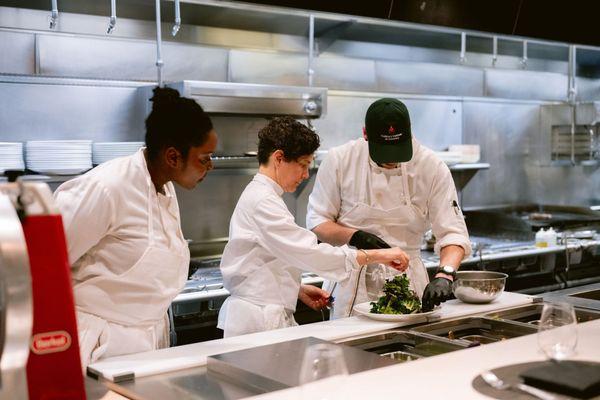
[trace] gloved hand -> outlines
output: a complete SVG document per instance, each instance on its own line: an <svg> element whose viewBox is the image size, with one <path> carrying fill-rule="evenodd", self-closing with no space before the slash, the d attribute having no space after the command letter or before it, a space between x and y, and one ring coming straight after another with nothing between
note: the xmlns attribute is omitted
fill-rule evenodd
<svg viewBox="0 0 600 400"><path fill-rule="evenodd" d="M390 248L392 247L383 240L377 236L367 232L361 230L357 230L352 236L349 242L349 244L359 249L379 249Z"/></svg>
<svg viewBox="0 0 600 400"><path fill-rule="evenodd" d="M423 294L422 301L422 311L427 312L433 310L434 307L447 300L451 298L453 294L452 289L452 281L449 279L441 277L437 277L432 280L426 287Z"/></svg>

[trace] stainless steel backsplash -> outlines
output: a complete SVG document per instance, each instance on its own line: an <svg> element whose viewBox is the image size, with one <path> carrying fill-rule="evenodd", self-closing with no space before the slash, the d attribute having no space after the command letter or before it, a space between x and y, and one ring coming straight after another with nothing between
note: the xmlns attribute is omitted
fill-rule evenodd
<svg viewBox="0 0 600 400"><path fill-rule="evenodd" d="M472 53L467 66L457 65L458 52L340 40L315 59L315 85L329 88L327 115L313 122L322 139L322 148L327 149L361 136L365 110L372 101L383 96L395 96L405 101L411 113L414 135L434 150L442 150L455 143L481 144L482 161L492 164L489 170L479 172L462 193L463 206L524 202L582 204L600 204L600 174L595 167L566 167L546 166L539 162L539 143L549 139L551 132L542 132L541 104L565 100L567 92L566 61L530 59L529 70L490 68L489 56ZM145 103L136 90L139 85L151 85L156 76L152 22L121 18L114 38L92 33L96 27L105 29L106 18L62 13L59 33L46 31L47 12L0 7L0 75L0 118L0 141L23 141L35 139L91 139L97 141L118 141L141 140L144 134ZM187 79L277 84L306 85L306 38L296 36L193 26L186 26L178 38L164 43L164 76L167 81ZM241 192L253 176L233 171L213 171L205 181L192 191L178 190L185 236L197 241L227 236L230 216ZM219 137L218 153L237 154L256 149L258 130L268 122L260 118L215 117L214 121ZM298 223L303 224L312 180L303 192L285 198ZM600 80L578 78L578 100L600 100ZM518 57L503 56L499 65L514 68L518 63ZM42 76L61 78L56 80L37 79ZM29 83L24 83L23 75L31 77Z"/></svg>

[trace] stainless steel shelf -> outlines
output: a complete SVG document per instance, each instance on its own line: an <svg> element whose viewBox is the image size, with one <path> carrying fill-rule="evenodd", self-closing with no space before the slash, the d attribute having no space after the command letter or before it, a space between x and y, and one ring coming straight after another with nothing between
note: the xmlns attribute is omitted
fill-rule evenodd
<svg viewBox="0 0 600 400"><path fill-rule="evenodd" d="M463 164L456 164L449 166L449 168L452 174L457 190L460 191L464 188L477 172L481 170L490 168L490 163L465 163Z"/></svg>

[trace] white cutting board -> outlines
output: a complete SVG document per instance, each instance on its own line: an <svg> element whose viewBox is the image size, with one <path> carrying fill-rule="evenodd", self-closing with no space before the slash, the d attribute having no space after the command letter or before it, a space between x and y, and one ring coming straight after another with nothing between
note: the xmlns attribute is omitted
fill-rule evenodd
<svg viewBox="0 0 600 400"><path fill-rule="evenodd" d="M118 381L128 376L137 378L206 365L207 356L258 346L311 336L326 340L334 341L358 335L367 334L404 326L408 323L390 322L382 322L359 316L252 334L180 346L148 352L108 358L95 363L89 367L94 373L112 381ZM468 304L453 300L443 303L440 313L431 319L436 321L489 312L511 307L528 304L533 301L533 297L516 293L505 292L491 304Z"/></svg>

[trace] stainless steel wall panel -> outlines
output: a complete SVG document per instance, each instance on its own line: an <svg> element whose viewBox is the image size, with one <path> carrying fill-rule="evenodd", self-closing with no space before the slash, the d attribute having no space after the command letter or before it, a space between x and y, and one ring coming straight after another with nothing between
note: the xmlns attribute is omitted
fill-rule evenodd
<svg viewBox="0 0 600 400"><path fill-rule="evenodd" d="M60 85L0 83L0 141L50 140L55 139L88 139L98 141L134 141L143 139L145 112L137 98L138 94L136 88L82 86L64 86Z"/></svg>
<svg viewBox="0 0 600 400"><path fill-rule="evenodd" d="M153 42L54 35L40 35L38 42L40 75L108 79L155 80L157 75L155 63L156 53L156 46ZM172 43L163 43L163 79L167 81L187 79L218 81L225 81L227 77L227 69L228 55L227 50Z"/></svg>
<svg viewBox="0 0 600 400"><path fill-rule="evenodd" d="M186 190L176 186L179 205L181 212L182 230L186 239L201 240L228 236L230 219L240 195L252 178L252 175L223 175L213 172L208 174L204 181L191 190Z"/></svg>
<svg viewBox="0 0 600 400"><path fill-rule="evenodd" d="M247 83L281 84L305 86L308 82L307 73L307 56L287 53L272 53L253 51L232 50L230 53L229 64L230 80L234 82ZM376 89L375 70L375 65L373 61L369 60L352 59L333 56L323 56L315 59L313 69L315 70L314 81L315 86L321 86L333 89L371 90Z"/></svg>
<svg viewBox="0 0 600 400"><path fill-rule="evenodd" d="M481 148L481 160L491 165L489 170L479 171L463 191L462 200L464 206L487 205L505 203L528 202L536 196L531 180L535 175L536 166L532 164L533 159L530 145L540 130L540 106L533 104L516 104L466 101L463 105L464 130L463 135L463 144L479 144Z"/></svg>
<svg viewBox="0 0 600 400"><path fill-rule="evenodd" d="M531 200L539 203L546 204L589 205L600 205L600 169L596 166L542 166L537 168L530 178L531 183L535 189L535 195Z"/></svg>
<svg viewBox="0 0 600 400"><path fill-rule="evenodd" d="M483 96L484 78L483 70L474 68L430 63L390 62L377 61L376 66L379 91L423 94L465 96Z"/></svg>
<svg viewBox="0 0 600 400"><path fill-rule="evenodd" d="M600 79L577 78L576 82L577 88L577 97L578 101L600 101Z"/></svg>
<svg viewBox="0 0 600 400"><path fill-rule="evenodd" d="M542 100L565 101L567 94L567 75L555 73L511 70L485 69L485 96L515 99Z"/></svg>
<svg viewBox="0 0 600 400"><path fill-rule="evenodd" d="M35 35L28 33L22 33L0 30L0 73L11 74L22 74L29 75L35 73Z"/></svg>
<svg viewBox="0 0 600 400"><path fill-rule="evenodd" d="M235 50L231 50L229 54L229 78L230 82L250 83L273 84L280 84L300 86L307 84L307 77L306 73L307 65L307 57L299 55L280 53L272 53L253 51Z"/></svg>
<svg viewBox="0 0 600 400"><path fill-rule="evenodd" d="M462 137L462 104L458 101L434 100L419 100L401 97L401 95L384 95L346 96L342 94L329 92L328 97L328 113L325 117L315 121L314 124L322 140L321 149L327 149L342 144L348 141L362 136L362 129L367 108L373 102L379 98L385 96L396 97L403 101L409 109L413 134L425 145L435 150L443 150L451 144L461 143Z"/></svg>
<svg viewBox="0 0 600 400"><path fill-rule="evenodd" d="M425 48L379 43L364 42L358 41L338 40L327 49L327 53L333 53L341 56L363 58L380 60L447 64L460 66L460 49L452 50ZM530 58L527 64L527 70L566 73L568 67L566 61L549 60ZM467 52L465 65L474 68L492 68L492 49L490 44L489 53L483 53ZM496 69L520 69L522 66L520 57L499 54L496 63Z"/></svg>
<svg viewBox="0 0 600 400"><path fill-rule="evenodd" d="M361 90L368 91L377 90L377 82L376 77L375 62L371 60L342 57L329 55L324 57L324 55L315 59L314 70L315 68L315 85L327 87L331 89L348 90Z"/></svg>

